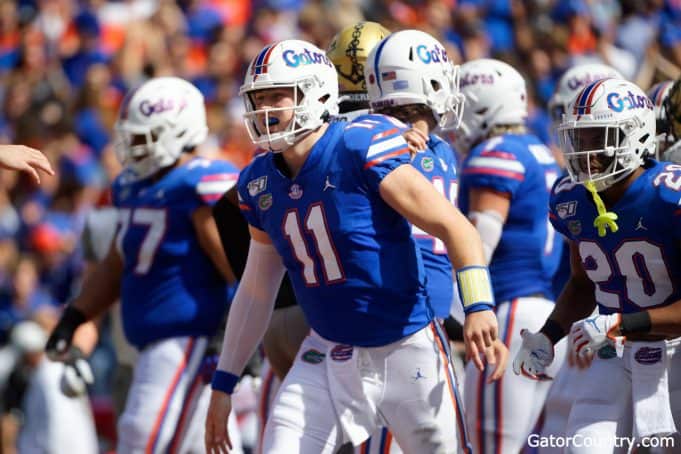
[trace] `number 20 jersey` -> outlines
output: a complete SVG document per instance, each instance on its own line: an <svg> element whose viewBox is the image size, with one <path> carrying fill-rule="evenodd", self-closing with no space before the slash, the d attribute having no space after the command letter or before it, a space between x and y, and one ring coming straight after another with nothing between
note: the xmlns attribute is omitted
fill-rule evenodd
<svg viewBox="0 0 681 454"><path fill-rule="evenodd" d="M557 182L552 192L550 218L555 228L578 246L582 265L588 277L595 285L595 296L601 313L623 312L628 313L669 304L681 298L681 166L651 160L646 162L645 172L634 181L619 201L608 209L617 215L618 232L609 231L601 238L593 224L597 211L590 194L583 186L573 184L567 176Z"/></svg>
<svg viewBox="0 0 681 454"><path fill-rule="evenodd" d="M147 180L133 181L125 170L112 184L113 203L119 210L119 230L116 236L116 244L124 263L121 293L123 326L127 339L140 349L151 342L166 338L182 336L211 336L216 332L228 304L228 287L224 279L200 246L191 217L195 210L204 205L211 205L236 182L238 169L226 162L197 158L171 170L158 181Z"/></svg>
<svg viewBox="0 0 681 454"><path fill-rule="evenodd" d="M256 158L240 175L238 185L241 209L249 224L269 234L288 271L298 300L312 328L323 337L334 342L366 347L386 345L415 332L427 325L431 318L426 302L424 270L419 251L406 220L383 201L379 194L379 183L394 169L410 162L408 147L402 135L403 129L384 116L368 115L358 118L354 123L332 122L323 136L315 143L297 177L290 179L277 170L275 153L267 153Z"/></svg>

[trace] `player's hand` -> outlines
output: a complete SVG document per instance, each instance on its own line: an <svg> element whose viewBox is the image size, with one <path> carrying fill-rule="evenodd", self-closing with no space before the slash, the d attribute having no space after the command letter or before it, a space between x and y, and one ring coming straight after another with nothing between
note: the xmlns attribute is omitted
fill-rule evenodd
<svg viewBox="0 0 681 454"><path fill-rule="evenodd" d="M38 170L42 171L50 175L54 175L55 173L50 163L44 155L38 150L22 145L0 145L0 167L13 170L24 171L30 174L38 185L40 181Z"/></svg>
<svg viewBox="0 0 681 454"><path fill-rule="evenodd" d="M573 343L573 339L575 335L572 331L568 334L567 346L568 344L567 353L567 362L569 367L576 367L579 369L584 369L588 368L593 360L594 356L593 352L584 352L580 355L577 355L575 351L570 347Z"/></svg>
<svg viewBox="0 0 681 454"><path fill-rule="evenodd" d="M532 333L523 328L520 333L522 338L522 345L513 362L513 370L516 375L523 375L535 380L549 380L553 379L545 373L546 368L551 364L554 358L554 349L552 343L546 335L540 332L536 333Z"/></svg>
<svg viewBox="0 0 681 454"><path fill-rule="evenodd" d="M493 382L501 378L505 372L508 360L509 351L505 344L501 340L497 338L490 347L485 350L485 354L486 360L489 365L496 365L493 371L487 379L488 384Z"/></svg>
<svg viewBox="0 0 681 454"><path fill-rule="evenodd" d="M463 331L464 339L466 350L466 358L473 361L479 371L484 371L484 365L480 355L486 352L497 338L498 328L497 320L493 311L489 310L482 311L474 312L468 314L465 319Z"/></svg>
<svg viewBox="0 0 681 454"><path fill-rule="evenodd" d="M223 392L216 390L212 390L209 407L207 414L205 426L205 445L207 454L221 454L228 453L232 448L232 444L227 430L228 418L231 411L231 396Z"/></svg>
<svg viewBox="0 0 681 454"><path fill-rule="evenodd" d="M71 347L68 351L63 359L64 363L64 369L60 381L60 388L63 394L72 398L80 396L85 394L87 390L87 386L94 384L94 375L88 362L85 358L81 350L76 347Z"/></svg>
<svg viewBox="0 0 681 454"><path fill-rule="evenodd" d="M427 148L427 144L428 138L421 130L415 128L411 128L403 133L403 136L407 143L410 151L412 155Z"/></svg>
<svg viewBox="0 0 681 454"><path fill-rule="evenodd" d="M594 354L602 347L609 343L614 346L619 339L625 339L619 333L619 329L621 321L621 314L611 314L609 315L597 315L574 323L571 328L569 335L569 355L571 362L581 368L588 367Z"/></svg>

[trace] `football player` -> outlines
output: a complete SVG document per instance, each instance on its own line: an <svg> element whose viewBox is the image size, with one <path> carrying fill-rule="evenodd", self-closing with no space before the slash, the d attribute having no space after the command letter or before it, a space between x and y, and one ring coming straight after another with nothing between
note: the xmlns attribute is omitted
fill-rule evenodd
<svg viewBox="0 0 681 454"><path fill-rule="evenodd" d="M230 286L237 281L223 252L210 207L237 179L237 170L229 163L198 158L195 153L208 134L203 96L191 83L175 77L153 78L127 94L116 122L116 151L124 169L111 186L113 202L119 211L117 236L105 259L87 276L81 292L66 308L46 347L48 353L53 359L71 361L71 342L77 326L104 313L120 296L123 326L126 338L140 351L125 409L118 422L118 452L165 452L175 450L182 452L202 450L203 427L201 415L206 413L210 375L209 341L217 332L229 302Z"/></svg>
<svg viewBox="0 0 681 454"><path fill-rule="evenodd" d="M551 151L533 135L528 133L524 124L527 113L527 98L525 80L512 66L498 60L479 59L461 65L461 91L465 98L462 122L456 136L456 148L467 155L462 166L460 177L459 205L479 231L492 277L497 304L496 313L500 323L500 338L514 355L522 343L519 333L522 328L538 329L553 308L552 278L557 268L562 246L548 220L548 201L551 187L561 173ZM464 397L468 426L476 453L519 452L524 445L539 416L550 384L525 380L507 372L501 380L491 383L488 378L491 371L481 371L469 364L466 370Z"/></svg>
<svg viewBox="0 0 681 454"><path fill-rule="evenodd" d="M562 365L555 377L545 401L540 435L544 437L557 436L564 436L571 407L574 400L574 396L581 383L582 370L561 359ZM581 64L571 67L561 76L555 92L549 102L549 108L554 134L559 125L570 103L585 86L591 83L604 78L624 78L616 69L604 64ZM553 294L556 299L562 291L570 275L570 251L565 239L558 269L553 278ZM562 448L541 446L539 451L544 454L562 452ZM554 156L564 169L565 165L562 154L557 148Z"/></svg>
<svg viewBox="0 0 681 454"><path fill-rule="evenodd" d="M372 50L364 66L365 78L368 82L369 101L373 112L392 116L407 124L427 140L425 147L412 155L411 164L430 181L436 189L455 206L458 186L456 157L450 146L433 131L448 131L458 127L463 101L458 85L458 66L454 66L447 56L443 45L430 35L416 30L404 30L391 35L389 40L382 41ZM436 318L443 320L449 317L453 296L452 266L445 247L441 240L423 231L416 226L412 226L412 234L420 249L426 275L426 281L430 304ZM374 435L361 446L359 452L399 452L390 448L391 438L387 432ZM416 48L415 58L409 59L409 47ZM437 49L437 54L426 54L422 49Z"/></svg>
<svg viewBox="0 0 681 454"><path fill-rule="evenodd" d="M589 386L579 387L568 421L566 436L590 442L569 447L568 452L613 452L618 446L617 435L640 438L675 432L680 409L670 397L681 390L681 367L677 358L679 329L678 302L681 298L681 274L680 223L678 201L681 195L681 166L647 159L655 152L656 122L653 102L633 83L620 79L602 79L586 86L573 101L559 128L559 136L570 174L557 182L552 191L550 205L550 218L555 228L570 241L572 274L552 313L538 332L523 331L523 344L514 361L514 371L535 378L543 377L554 356L554 345L569 332L569 350L579 366L589 365L581 381ZM597 306L598 315L589 316Z"/></svg>

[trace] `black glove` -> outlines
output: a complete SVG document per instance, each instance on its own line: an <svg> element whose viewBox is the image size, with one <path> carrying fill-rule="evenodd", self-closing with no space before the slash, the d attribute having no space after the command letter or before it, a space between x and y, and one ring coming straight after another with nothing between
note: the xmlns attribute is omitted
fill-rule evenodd
<svg viewBox="0 0 681 454"><path fill-rule="evenodd" d="M48 357L54 361L65 361L68 352L72 342L73 336L77 328L86 321L86 316L79 310L69 305L65 309L57 325L51 334L46 344L45 350Z"/></svg>

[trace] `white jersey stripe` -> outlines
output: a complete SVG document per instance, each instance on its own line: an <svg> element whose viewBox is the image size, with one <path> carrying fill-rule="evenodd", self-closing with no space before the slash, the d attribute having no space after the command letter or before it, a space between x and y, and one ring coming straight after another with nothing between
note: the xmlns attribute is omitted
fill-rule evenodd
<svg viewBox="0 0 681 454"><path fill-rule="evenodd" d="M218 193L222 194L231 188L236 182L236 180L219 180L215 181L207 181L199 182L196 187L197 193L203 195L205 194Z"/></svg>
<svg viewBox="0 0 681 454"><path fill-rule="evenodd" d="M498 169L525 174L525 168L521 162L491 157L475 157L470 160L467 167L481 167Z"/></svg>
<svg viewBox="0 0 681 454"><path fill-rule="evenodd" d="M403 147L407 145L405 139L400 135L387 140L372 144L369 148L366 156L367 160L377 155L382 153L399 147Z"/></svg>

